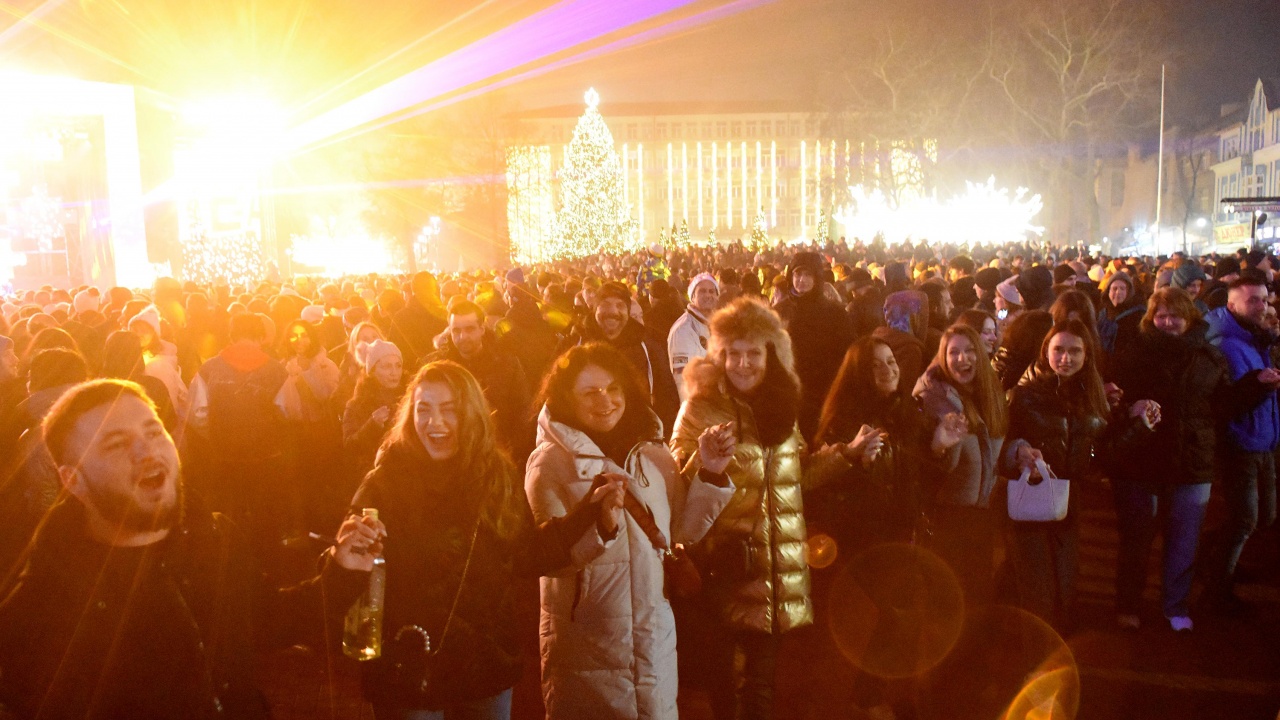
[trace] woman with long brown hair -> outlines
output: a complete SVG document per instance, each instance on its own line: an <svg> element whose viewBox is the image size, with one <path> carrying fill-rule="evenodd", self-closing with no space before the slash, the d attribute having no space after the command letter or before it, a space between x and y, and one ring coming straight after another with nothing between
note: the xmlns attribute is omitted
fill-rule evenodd
<svg viewBox="0 0 1280 720"><path fill-rule="evenodd" d="M713 427L701 435L695 464L686 464L684 475L661 439L661 426L649 403L649 393L625 356L608 344L592 343L572 348L555 363L541 393L544 405L538 421L538 446L527 464L526 491L536 520L548 520L562 515L592 490L595 477L626 489L624 510L603 519L599 533L590 533L573 548L572 563L542 580L541 648L543 693L548 718L676 718L678 688L674 614L664 586L663 550L700 540L735 492L725 473L736 446L730 426Z"/></svg>
<svg viewBox="0 0 1280 720"><path fill-rule="evenodd" d="M920 401L934 435L929 447L939 465L938 482L926 491L935 549L956 573L970 604L990 603L993 595L994 561L996 529L990 503L996 484L996 470L1008 425L1004 393L978 333L966 325L953 325L943 334L936 357L914 387L913 395Z"/></svg>
<svg viewBox="0 0 1280 720"><path fill-rule="evenodd" d="M364 480L351 503L353 511L376 507L387 531L383 547L387 570L383 658L365 663L364 688L379 720L416 717L420 711L442 711L468 717L507 718L510 714L510 691L520 675L521 664L515 617L516 575L539 575L569 565L571 548L621 505L620 489L606 484L583 498L567 515L535 525L522 493L516 468L497 445L488 407L477 381L462 367L446 361L429 363L412 379L373 469ZM396 668L424 666L422 632L430 635L433 653L429 683L401 682Z"/></svg>
<svg viewBox="0 0 1280 720"><path fill-rule="evenodd" d="M1011 477L1025 472L1038 477L1038 463L1042 461L1054 475L1071 481L1067 513L1061 521L1010 523L1010 557L1021 606L1063 630L1072 626L1075 576L1078 564L1078 508L1081 483L1091 473L1094 453L1109 456L1115 448L1131 445L1140 434L1153 428L1160 419L1160 406L1147 399L1134 403L1126 421L1121 417L1113 418L1099 369L1100 354L1088 324L1080 319L1056 323L1046 337L1036 362L1011 395L1008 441L1004 454L1004 465Z"/></svg>

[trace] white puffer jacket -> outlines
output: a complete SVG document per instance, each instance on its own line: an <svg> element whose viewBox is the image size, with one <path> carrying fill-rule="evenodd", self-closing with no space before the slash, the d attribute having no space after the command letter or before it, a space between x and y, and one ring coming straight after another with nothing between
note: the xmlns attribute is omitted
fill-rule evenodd
<svg viewBox="0 0 1280 720"><path fill-rule="evenodd" d="M540 639L543 694L548 719L677 719L677 670L675 624L670 602L664 597L662 559L641 527L622 510L623 523L620 518L618 534L607 543L591 531L572 550L573 566L541 579ZM657 526L671 544L696 542L706 533L734 493L732 483L723 488L682 476L664 444L643 441L630 451L625 469L608 459L584 433L552 420L544 407L538 422L538 446L527 464L526 491L536 522L564 515L590 491L595 476L603 472L623 473L631 478L629 491L652 511Z"/></svg>

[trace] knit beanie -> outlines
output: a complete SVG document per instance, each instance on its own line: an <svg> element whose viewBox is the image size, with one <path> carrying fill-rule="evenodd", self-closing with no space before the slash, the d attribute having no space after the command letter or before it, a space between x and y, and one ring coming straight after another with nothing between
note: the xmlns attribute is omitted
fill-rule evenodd
<svg viewBox="0 0 1280 720"><path fill-rule="evenodd" d="M128 320L124 325L127 330L134 322L141 321L147 324L153 329L154 333L157 338L161 336L160 314L156 306L153 304L147 306L137 314Z"/></svg>
<svg viewBox="0 0 1280 720"><path fill-rule="evenodd" d="M318 325L323 321L325 313L324 307L320 305L309 305L302 309L300 319L312 325Z"/></svg>
<svg viewBox="0 0 1280 720"><path fill-rule="evenodd" d="M81 315L88 312L95 312L99 310L99 298L95 295L91 294L88 290L83 290L75 295L73 299L73 307L76 315Z"/></svg>
<svg viewBox="0 0 1280 720"><path fill-rule="evenodd" d="M630 291L620 282L613 281L602 284L598 292L597 297L598 302L611 297L619 300L629 307L632 299Z"/></svg>
<svg viewBox="0 0 1280 720"><path fill-rule="evenodd" d="M1207 276L1202 268L1195 261L1187 260L1174 269L1171 281L1171 285L1184 290L1197 280L1202 281L1207 280Z"/></svg>
<svg viewBox="0 0 1280 720"><path fill-rule="evenodd" d="M720 287L718 282L710 273L702 273L695 276L690 282L688 288L688 296L691 300L699 283L710 282L716 289L719 293Z"/></svg>
<svg viewBox="0 0 1280 720"><path fill-rule="evenodd" d="M359 343L356 348L356 355L366 374L371 373L380 360L389 356L393 356L403 359L401 351L398 346L391 342L383 340L375 340L370 343Z"/></svg>
<svg viewBox="0 0 1280 720"><path fill-rule="evenodd" d="M985 267L977 272L975 279L975 285L980 288L989 293L994 292L1003 279L999 268L989 267Z"/></svg>

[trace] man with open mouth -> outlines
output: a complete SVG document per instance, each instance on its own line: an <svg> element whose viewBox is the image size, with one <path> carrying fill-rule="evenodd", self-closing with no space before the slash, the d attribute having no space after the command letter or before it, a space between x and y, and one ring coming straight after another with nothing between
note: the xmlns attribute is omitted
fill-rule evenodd
<svg viewBox="0 0 1280 720"><path fill-rule="evenodd" d="M0 605L0 716L66 718L266 718L270 712L252 677L254 643L293 644L323 630L324 587L315 579L285 590L264 587L245 540L226 517L203 509L197 498L184 495L177 449L142 387L124 380L95 380L69 389L47 414L41 429L62 486L58 503L48 512L28 550L27 562L16 584ZM371 555L361 554L380 540L381 526L373 519L352 519L342 525L330 560L349 570L369 570Z"/></svg>

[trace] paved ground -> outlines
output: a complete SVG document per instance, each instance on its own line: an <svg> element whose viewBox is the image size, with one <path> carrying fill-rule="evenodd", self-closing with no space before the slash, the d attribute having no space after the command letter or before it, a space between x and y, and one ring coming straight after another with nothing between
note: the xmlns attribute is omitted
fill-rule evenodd
<svg viewBox="0 0 1280 720"><path fill-rule="evenodd" d="M913 679L881 681L860 674L836 650L827 628L813 628L788 635L779 672L777 714L781 720L828 720L877 717L855 707L881 701L898 709L896 717L997 720L1019 699L1024 709L1016 717L1051 717L1025 713L1028 699L1056 697L1061 706L1052 718L1076 717L1088 720L1183 719L1280 720L1280 539L1275 528L1252 539L1243 567L1253 579L1240 586L1241 595L1254 603L1258 613L1251 619L1221 619L1196 611L1195 632L1175 635L1158 611L1158 557L1153 557L1148 590L1149 609L1140 632L1122 631L1115 627L1112 603L1116 537L1107 487L1095 485L1085 504L1080 582L1081 616L1078 630L1063 639L1011 609L991 608L968 612L959 638L938 667ZM265 682L279 718L373 718L370 709L359 701L358 682L351 663L339 658L327 661L309 652L294 650L265 659ZM531 653L525 680L516 690L515 717L519 720L541 718L536 661ZM681 698L682 718L711 718L704 696L690 692Z"/></svg>

